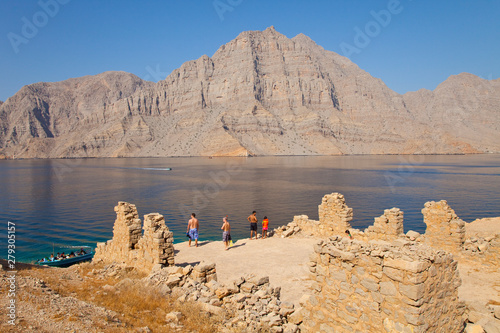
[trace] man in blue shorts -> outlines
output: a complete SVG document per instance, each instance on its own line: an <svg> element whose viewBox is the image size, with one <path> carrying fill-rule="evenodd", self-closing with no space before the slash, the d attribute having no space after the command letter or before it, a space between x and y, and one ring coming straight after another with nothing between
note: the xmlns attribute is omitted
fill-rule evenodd
<svg viewBox="0 0 500 333"><path fill-rule="evenodd" d="M191 246L191 242L194 238L195 242L195 246L198 247L198 233L199 223L198 219L196 219L195 215L197 214L193 213L191 215L191 219L189 220L187 228L187 232L189 236L189 247Z"/></svg>

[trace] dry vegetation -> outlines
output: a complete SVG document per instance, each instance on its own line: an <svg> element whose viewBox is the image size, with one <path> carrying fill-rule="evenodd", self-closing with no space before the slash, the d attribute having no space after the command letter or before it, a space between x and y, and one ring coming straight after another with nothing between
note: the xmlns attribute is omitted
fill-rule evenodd
<svg viewBox="0 0 500 333"><path fill-rule="evenodd" d="M43 289L30 288L28 284L22 282L24 288L20 288L16 300L20 303L19 312L25 307L21 303L27 303L36 304L34 308L35 312L41 311L46 314L46 318L56 322L71 322L77 324L82 318L72 309L64 309L54 305L51 298L43 297L47 295L47 291L58 299L69 297L112 311L101 318L92 318L92 328L99 332L190 332L211 333L221 330L218 326L222 319L204 312L198 303L187 301L179 304L171 295L163 295L152 288L147 288L141 279L145 277L134 270L123 270L118 274L110 276L99 272L103 267L90 263L86 263L65 269L54 268L50 269L35 268L23 270L18 273L18 279L28 278L37 281L42 280L47 288ZM30 325L29 320L30 316L25 314L16 328L4 326L0 326L0 331L19 332L24 332L30 327L37 332L36 325ZM171 312L181 312L180 319L168 322L165 316ZM46 327L43 331L51 332Z"/></svg>

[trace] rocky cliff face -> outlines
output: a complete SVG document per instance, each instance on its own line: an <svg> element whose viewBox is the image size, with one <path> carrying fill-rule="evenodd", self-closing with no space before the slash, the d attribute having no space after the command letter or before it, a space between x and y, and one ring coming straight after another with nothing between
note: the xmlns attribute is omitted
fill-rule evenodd
<svg viewBox="0 0 500 333"><path fill-rule="evenodd" d="M465 153L479 152L499 152L500 108L500 79L487 81L469 73L464 73L452 76L442 83L433 91L422 89L416 92L409 92L404 95L404 100L409 109L424 123L429 127L429 131L438 138L443 146L453 147Z"/></svg>
<svg viewBox="0 0 500 333"><path fill-rule="evenodd" d="M0 107L1 126L0 143L7 155L19 157L55 157L78 156L99 156L100 149L117 145L123 135L124 130L121 125L124 115L112 114L106 110L116 102L131 95L138 90L143 89L153 84L142 80L131 74L119 72L107 72L94 76L89 76L53 83L36 83L24 87Z"/></svg>
<svg viewBox="0 0 500 333"><path fill-rule="evenodd" d="M422 153L451 153L500 152L498 136L500 105L500 80L488 81L469 74L453 76L432 91L423 90L400 95L389 89L380 79L374 78L346 58L323 49L302 33L291 40L271 27L263 31L247 31L223 46L211 57L205 56L185 63L162 81L155 83L144 81L131 74L111 72L54 83L39 83L26 86L0 106L0 146L4 155L19 157L67 157L245 155L363 154Z"/></svg>

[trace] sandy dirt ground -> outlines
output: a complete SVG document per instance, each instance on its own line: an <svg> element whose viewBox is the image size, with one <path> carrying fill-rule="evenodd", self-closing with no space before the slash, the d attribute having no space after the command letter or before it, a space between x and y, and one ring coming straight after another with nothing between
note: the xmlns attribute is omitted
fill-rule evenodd
<svg viewBox="0 0 500 333"><path fill-rule="evenodd" d="M308 266L309 256L313 251L313 246L318 240L313 238L284 238L273 237L269 238L253 240L245 239L239 240L226 252L222 241L203 242L199 243L199 247L189 247L187 242L175 244L175 265L193 265L201 261L209 263L215 263L219 282L227 284L246 274L254 274L258 276L269 276L271 286L282 286L281 296L282 301L291 302L297 305L300 298L305 292L310 283Z"/></svg>
<svg viewBox="0 0 500 333"><path fill-rule="evenodd" d="M479 257L468 257L464 256L455 258L459 261L459 270L462 280L462 284L459 289L459 295L460 299L477 306L484 306L488 304L500 306L500 249L496 247L491 249L487 254ZM466 238L473 237L492 237L500 234L500 217L490 218L478 219L470 223L466 223Z"/></svg>
<svg viewBox="0 0 500 333"><path fill-rule="evenodd" d="M466 238L472 236L481 237L485 237L494 236L500 234L500 217L493 218L489 218L477 219L470 223L466 223Z"/></svg>

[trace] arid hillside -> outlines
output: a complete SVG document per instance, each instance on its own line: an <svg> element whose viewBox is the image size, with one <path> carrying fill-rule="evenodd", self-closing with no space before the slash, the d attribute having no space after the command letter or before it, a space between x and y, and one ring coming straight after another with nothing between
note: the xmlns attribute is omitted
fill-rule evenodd
<svg viewBox="0 0 500 333"><path fill-rule="evenodd" d="M500 152L499 128L500 120L500 80L487 80L465 73L450 77L433 91L423 90L400 95L344 57L324 49L302 33L289 39L271 27L263 31L246 31L219 48L211 58L205 55L196 60L186 62L162 81L154 84L124 72L110 72L52 83L35 83L24 87L0 106L0 155L12 158L25 158L161 156L323 155L352 154L446 154Z"/></svg>

